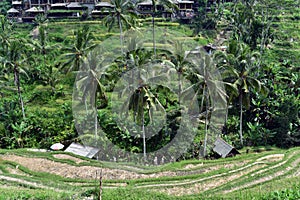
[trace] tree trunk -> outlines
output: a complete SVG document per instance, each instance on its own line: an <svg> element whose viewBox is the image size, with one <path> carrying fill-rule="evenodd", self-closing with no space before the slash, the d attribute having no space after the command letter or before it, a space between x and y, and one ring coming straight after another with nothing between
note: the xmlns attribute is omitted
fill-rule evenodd
<svg viewBox="0 0 300 200"><path fill-rule="evenodd" d="M243 107L242 103L244 102L242 102L243 98L242 91L240 94L239 104L240 102L240 128L239 132L240 136L240 142L243 147L243 141L242 126L242 119L243 121L242 116L243 110L242 112Z"/></svg>
<svg viewBox="0 0 300 200"><path fill-rule="evenodd" d="M24 120L26 116L25 115L24 103L22 98L20 86L19 75L19 74L16 64L14 67L14 80L15 84L17 87L19 99L22 111L23 118Z"/></svg>
<svg viewBox="0 0 300 200"><path fill-rule="evenodd" d="M179 91L178 92L178 99L180 100L178 100L180 104L181 98L182 85L181 80L181 71L179 71L178 74L178 78L179 82L178 87Z"/></svg>
<svg viewBox="0 0 300 200"><path fill-rule="evenodd" d="M206 100L206 109L205 124L205 135L204 144L203 155L205 158L207 151L207 147L208 131L208 121L209 105L209 99L208 92L204 86L204 90L206 90L205 94Z"/></svg>
<svg viewBox="0 0 300 200"><path fill-rule="evenodd" d="M152 37L153 41L153 48L154 56L156 56L156 48L155 33L155 21L156 5L155 0L152 0L152 6L153 6L152 10L153 8L152 13L152 33L153 39Z"/></svg>
<svg viewBox="0 0 300 200"><path fill-rule="evenodd" d="M117 18L118 20L119 27L120 31L120 38L121 52L123 56L123 35L122 24L120 16L120 13Z"/></svg>
<svg viewBox="0 0 300 200"><path fill-rule="evenodd" d="M143 153L144 161L146 164L147 159L146 154L146 140L145 131L144 118L144 114L143 112L142 119L142 125L143 139Z"/></svg>
<svg viewBox="0 0 300 200"><path fill-rule="evenodd" d="M95 140L97 137L97 109L95 106L95 123L94 121L95 125Z"/></svg>
<svg viewBox="0 0 300 200"><path fill-rule="evenodd" d="M154 16L155 10L153 10L152 17L152 29L153 43L153 48L154 56L156 56L156 48L155 33L155 21Z"/></svg>

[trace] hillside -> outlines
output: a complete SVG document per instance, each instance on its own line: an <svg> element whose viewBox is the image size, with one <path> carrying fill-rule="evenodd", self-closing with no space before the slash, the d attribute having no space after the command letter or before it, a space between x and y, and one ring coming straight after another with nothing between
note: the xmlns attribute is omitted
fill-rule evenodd
<svg viewBox="0 0 300 200"><path fill-rule="evenodd" d="M103 174L103 199L232 199L284 199L289 195L290 199L300 199L299 188L299 178L300 148L295 148L288 150L270 150L266 151L262 149L260 153L243 153L235 158L215 160L192 160L179 162L157 167L143 166L144 167L119 163L102 163L62 152L38 152L24 149L9 151L1 150L0 159L0 199L82 199L89 196L95 198L98 193L100 169Z"/></svg>
<svg viewBox="0 0 300 200"><path fill-rule="evenodd" d="M0 14L0 199L96 199L99 195L99 175L102 170L103 189L102 200L175 199L300 199L300 31L300 0L260 1L249 0L233 3L221 1L209 12L203 9L190 21L145 17L131 19L125 9L122 30L116 16L110 20L78 19L47 20L40 16L34 23L13 23ZM58 142L63 143L66 147L75 142L101 147L101 162L61 151L48 151L51 145ZM219 136L242 153L236 157L216 159L212 147L215 136ZM164 165L152 166L154 158L163 155L167 158ZM186 53L198 55L198 49L204 49L200 61L186 58ZM174 148L162 149L175 141ZM190 46L197 46L196 51L191 51ZM114 110L116 105L121 105L121 110ZM215 118L214 112L225 118ZM175 140L178 134L183 141ZM189 114L189 118L184 118L184 112ZM157 127L146 129L149 124ZM121 118L117 119L118 114L124 114ZM207 1L199 0L199 5ZM219 99L223 107L216 103ZM171 156L179 152L176 158ZM122 31L125 37L119 36ZM151 28L154 21L155 29Z"/></svg>

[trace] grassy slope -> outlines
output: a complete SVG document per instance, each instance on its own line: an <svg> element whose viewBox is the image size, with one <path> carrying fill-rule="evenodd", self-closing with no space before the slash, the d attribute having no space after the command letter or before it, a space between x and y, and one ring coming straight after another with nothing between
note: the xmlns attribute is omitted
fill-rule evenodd
<svg viewBox="0 0 300 200"><path fill-rule="evenodd" d="M300 36L299 32L300 26L300 17L299 13L300 13L299 1L286 0L282 2L272 1L268 7L269 10L274 13L273 18L274 16L274 21L272 26L275 30L275 38L272 45L271 50L269 53L268 59L269 59L276 63L281 60L285 61L289 61L295 66L300 66Z"/></svg>
<svg viewBox="0 0 300 200"><path fill-rule="evenodd" d="M235 158L214 160L199 160L185 161L170 164L156 168L146 167L144 172L151 175L160 172L173 172L178 175L172 176L128 180L104 180L103 199L218 199L222 198L229 199L251 199L256 198L261 199L283 194L272 192L278 190L291 189L290 193L295 193L300 186L298 178L300 172L298 167L300 162L300 148L294 148L289 150L284 150L276 149L259 153L244 154ZM97 188L98 184L96 180L76 178L64 178L53 174L53 168L47 172L32 171L18 163L2 159L0 157L0 199L17 199L33 197L36 199L68 199L72 197L76 199L82 199L81 194L87 196ZM64 163L70 166L95 166L106 169L125 169L125 164L105 163L101 163L78 157L86 162L77 164L70 159L59 159L54 157L55 154L61 154L64 152L51 152L41 153L33 152L22 149L20 150L1 150L0 155L12 154L21 156L30 159L36 157L52 160L54 162ZM142 173L141 167L137 166L130 168L132 172ZM126 186L117 187L118 184L125 184Z"/></svg>
<svg viewBox="0 0 300 200"><path fill-rule="evenodd" d="M288 151L278 150L238 157L233 159L213 161L185 161L168 165L154 170L148 168L147 173L152 173L160 171L175 171L184 175L173 177L153 178L127 181L128 186L124 188L104 188L103 193L103 199L209 199L207 198L216 199L220 198L231 199L284 199L286 194L295 195L289 199L295 199L300 186L299 179L299 147ZM0 156L0 199L29 199L34 197L34 199L67 199L73 197L78 199L82 199L79 194L85 193L86 195L96 187L96 181L92 180L70 179L55 176L49 173L44 173L32 171L15 163L2 160ZM276 30L276 38L267 58L277 63L279 58L290 61L296 66L300 65L299 7L297 7L297 1L287 0L283 8L277 9L278 5L273 5L273 8L276 12L277 18L273 25ZM283 160L274 162L268 162L260 164L254 164L256 160L269 154L276 154L284 152L285 156ZM68 23L68 26L64 25L62 29L56 26L52 30L52 36L55 37L61 33L71 35L73 29L77 24ZM30 156L46 157L57 162L62 162L72 165L77 165L70 160L61 160L53 158L51 153L30 153ZM97 31L96 37L101 38L107 32L103 29L99 29L99 24L94 22L90 25ZM246 159L250 162L240 166L227 169L223 167L219 169L217 166L223 166L230 163L240 163ZM19 175L10 173L8 168L16 168L16 166L25 174ZM108 187L113 183L122 183L122 181L115 180L109 181L104 179L104 186ZM189 191L191 190L195 191L193 193L178 197L177 191ZM189 170L183 169L187 165L196 165L203 162L204 166L195 167ZM21 150L10 152L11 153L28 156L28 152ZM218 168L207 173L200 173L201 169L210 168ZM93 162L87 165L103 166L96 162ZM216 183L226 179L227 181L219 185ZM17 182L16 179L27 181L27 183ZM254 171L260 171L263 173L253 175ZM17 178L9 181L3 177ZM44 105L45 108L51 109L52 105ZM243 169L239 171L229 172L235 169ZM75 183L80 183L80 186L74 186ZM26 106L34 108L34 104ZM211 189L207 190L203 189L204 186ZM68 94L66 98L72 98ZM152 187L157 184L160 187ZM286 191L289 187L292 191ZM276 190L284 191L276 193ZM112 164L106 163L107 167ZM251 167L246 166L252 163ZM47 188L40 188L41 185ZM6 153L6 151L1 151L1 153ZM170 196L165 193L173 194Z"/></svg>

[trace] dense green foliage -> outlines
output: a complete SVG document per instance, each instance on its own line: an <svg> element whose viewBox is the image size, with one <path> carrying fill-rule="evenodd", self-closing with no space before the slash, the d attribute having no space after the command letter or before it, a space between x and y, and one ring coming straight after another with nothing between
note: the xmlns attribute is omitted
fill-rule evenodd
<svg viewBox="0 0 300 200"><path fill-rule="evenodd" d="M151 121L150 109L154 102L160 104L167 113L167 124L156 136L146 141L133 137L130 133L137 130L123 131L113 119L110 102L111 94L119 77L131 69L129 61L139 65L155 59L165 62L166 58L171 62L170 67L177 71L180 76L190 79L197 94L198 101L202 103L201 112L208 112L210 102L205 97L205 77L200 80L193 70L184 70L192 65L183 63L177 53L153 51L142 49L135 49L121 57L97 77L93 75L100 73L91 68L86 71L80 68L86 57L97 45L112 35L130 28L144 28L152 22L152 26L164 26L168 31L177 30L185 34L186 38L177 40L194 39L201 45L215 39L221 32L228 37L223 44L229 47L223 52L217 51L213 53L218 69L222 73L226 88L228 109L228 117L222 133L225 140L238 147L247 146L272 145L286 148L300 145L299 111L300 107L299 90L300 86L299 67L299 17L296 13L300 9L291 1L283 1L279 10L273 2L242 1L235 4L227 3L217 5L208 14L205 9L200 10L194 21L189 25L174 23L170 26L165 22L159 23L149 20L137 20L135 15L122 10L106 18L104 24L114 33L108 33L104 25L99 22L50 22L37 19L35 25L21 24L13 24L4 17L1 17L0 48L0 96L0 148L18 148L29 147L48 148L54 142L67 143L71 140L79 139L72 116L71 99L73 85L77 74L83 72L93 80L90 84L97 89L95 103L98 109L98 121L110 140L119 146L131 152L143 152L147 142L147 152L155 150L171 141L176 134L181 118L179 101L166 87L152 88L145 85L137 90L130 103L131 113L137 120L137 124L144 126ZM205 125L201 125L197 131L197 135L190 151L181 158L190 158L198 156L205 143ZM159 46L160 42L153 40L153 46ZM199 1L200 5L205 5L206 1ZM123 1L114 1L119 5ZM202 36L209 38L204 41ZM121 46L123 41L120 36ZM205 13L205 17L200 17Z"/></svg>

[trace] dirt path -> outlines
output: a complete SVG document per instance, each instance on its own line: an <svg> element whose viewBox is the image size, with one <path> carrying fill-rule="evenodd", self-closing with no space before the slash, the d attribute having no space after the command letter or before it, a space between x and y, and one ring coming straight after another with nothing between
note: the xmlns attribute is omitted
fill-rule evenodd
<svg viewBox="0 0 300 200"><path fill-rule="evenodd" d="M34 188L49 189L54 190L58 192L61 192L64 191L56 188L50 187L40 184L36 183L37 182L32 182L17 178L10 177L8 176L0 175L0 180L8 181L23 184L34 187Z"/></svg>

